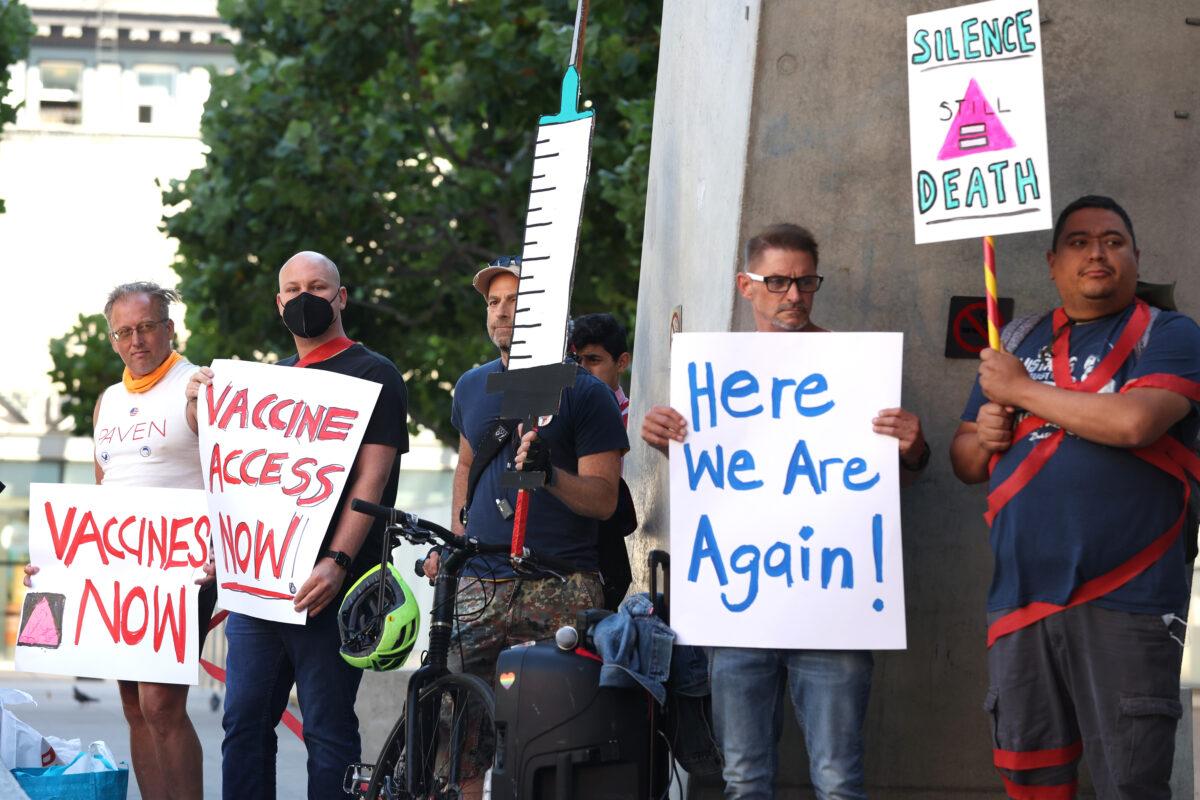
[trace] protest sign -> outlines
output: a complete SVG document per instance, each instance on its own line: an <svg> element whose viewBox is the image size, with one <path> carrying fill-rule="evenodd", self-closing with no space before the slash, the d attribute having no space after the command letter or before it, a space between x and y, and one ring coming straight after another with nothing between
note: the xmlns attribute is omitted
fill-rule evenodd
<svg viewBox="0 0 1200 800"><path fill-rule="evenodd" d="M683 643L703 645L824 649L904 648L906 641L898 492L898 440L872 432L872 420L881 409L900 406L901 333L832 333L787 335L769 333L687 334L674 336L671 357L671 403L688 421L687 439L670 443L671 515L671 622Z"/></svg>
<svg viewBox="0 0 1200 800"><path fill-rule="evenodd" d="M30 488L29 561L41 568L25 598L16 644L15 667L24 671L103 678L187 684L198 682L198 588L194 582L209 557L210 522L202 490L111 486L32 484Z"/></svg>
<svg viewBox="0 0 1200 800"><path fill-rule="evenodd" d="M381 386L375 383L317 369L290 368L222 359L212 363L214 376L198 404L200 455L213 525L213 543L221 607L264 619L303 625L307 613L294 611L293 598L311 572L371 416Z"/></svg>
<svg viewBox="0 0 1200 800"><path fill-rule="evenodd" d="M911 160L915 237L916 244L1045 229L1052 226L1042 67L1042 47L1037 0L991 0L907 17L907 42Z"/></svg>

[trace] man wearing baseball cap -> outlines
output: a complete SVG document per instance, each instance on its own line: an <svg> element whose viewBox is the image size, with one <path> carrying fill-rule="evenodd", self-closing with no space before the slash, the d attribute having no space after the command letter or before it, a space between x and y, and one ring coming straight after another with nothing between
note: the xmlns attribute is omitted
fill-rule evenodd
<svg viewBox="0 0 1200 800"><path fill-rule="evenodd" d="M563 581L549 574L516 575L505 556L479 556L465 567L457 601L458 616L451 653L462 661L458 668L492 682L497 656L506 646L552 637L560 626L573 623L577 610L603 607L604 599L598 567L597 534L599 521L610 517L616 507L621 456L629 447L619 409L610 389L580 366L573 385L563 391L557 415L540 421L538 431L517 435L517 420L500 419L501 395L486 392L487 375L507 370L520 277L520 257L497 258L475 275L472 285L486 301L487 332L500 357L466 372L456 384L451 419L460 433L459 459L454 478L452 508L453 530L489 543L510 543L517 492L500 486L500 478L508 464L548 473L546 485L531 494L525 543L534 553L573 565ZM543 457L527 460L533 440L540 440ZM437 557L434 553L425 562L428 577L436 575Z"/></svg>

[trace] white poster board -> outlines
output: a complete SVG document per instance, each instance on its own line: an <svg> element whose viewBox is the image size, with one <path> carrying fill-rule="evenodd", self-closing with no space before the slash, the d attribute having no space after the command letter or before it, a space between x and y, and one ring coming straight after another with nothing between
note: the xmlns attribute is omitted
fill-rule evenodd
<svg viewBox="0 0 1200 800"><path fill-rule="evenodd" d="M1052 228L1049 167L1047 149L1039 10L1037 0L991 0L907 17L907 55L914 225L917 244Z"/></svg>
<svg viewBox="0 0 1200 800"><path fill-rule="evenodd" d="M784 335L773 333L684 333L672 338L670 404L688 420L688 438L670 444L671 576L671 625L686 644L807 649L898 649L906 646L896 439L873 433L872 420L881 409L899 406L903 337L897 333L833 333Z"/></svg>
<svg viewBox="0 0 1200 800"><path fill-rule="evenodd" d="M200 455L210 511L214 521L213 542L221 607L258 618L296 624L304 624L307 612L295 612L292 599L310 574L331 519L334 514L380 390L379 384L322 370L273 366L233 360L213 361L214 380L198 401Z"/></svg>
<svg viewBox="0 0 1200 800"><path fill-rule="evenodd" d="M186 684L198 683L198 588L195 582L209 556L210 523L202 490L76 485L34 484L30 485L29 562L41 568L24 600L15 651L15 665L18 670L62 675Z"/></svg>

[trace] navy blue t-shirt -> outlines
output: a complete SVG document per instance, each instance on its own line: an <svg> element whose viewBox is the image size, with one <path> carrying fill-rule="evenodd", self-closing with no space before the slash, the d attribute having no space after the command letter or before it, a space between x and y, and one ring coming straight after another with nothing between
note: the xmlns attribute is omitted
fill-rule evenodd
<svg viewBox="0 0 1200 800"><path fill-rule="evenodd" d="M988 600L988 611L1010 610L1038 600L1062 605L1079 584L1117 568L1166 531L1181 513L1183 493L1181 482L1124 449L1093 443L1068 432L1047 464L995 517L989 536L994 557L994 572ZM1101 392L1115 392L1136 377L1165 373L1200 382L1200 328L1190 318L1174 312L1161 312L1154 321L1144 350L1129 357ZM1165 614L1187 607L1188 596L1182 535L1169 553L1124 585L1094 601L1099 606L1127 612ZM1133 313L1133 306L1120 313L1070 327L1070 369L1075 380L1083 380L1112 348ZM1033 379L1053 385L1051 354L1052 318L1048 313L1018 346L1015 353ZM1013 445L998 462L988 490L1001 485L1039 440L1051 435L1057 426L1046 425ZM1191 412L1169 432L1185 445L1193 442L1198 428L1197 404L1193 402ZM977 378L961 419L973 423L985 400Z"/></svg>
<svg viewBox="0 0 1200 800"><path fill-rule="evenodd" d="M562 393L559 411L548 425L539 428L539 437L549 445L552 464L561 469L577 473L579 458L603 452L628 450L628 441L619 409L610 388L580 367L573 386ZM535 553L566 561L581 571L598 570L597 540L598 521L576 514L544 488L532 493L526 529L526 546ZM500 477L515 454L517 438L514 434L502 452L496 455L481 475L468 512L467 534L487 543L511 543L513 520L502 518L495 501L503 497L515 510L517 490L500 488ZM501 395L486 393L487 375L503 371L502 362L498 359L466 372L457 382L453 398L452 423L477 451L484 433L492 430L499 417ZM515 575L502 555L474 558L463 574L506 579Z"/></svg>

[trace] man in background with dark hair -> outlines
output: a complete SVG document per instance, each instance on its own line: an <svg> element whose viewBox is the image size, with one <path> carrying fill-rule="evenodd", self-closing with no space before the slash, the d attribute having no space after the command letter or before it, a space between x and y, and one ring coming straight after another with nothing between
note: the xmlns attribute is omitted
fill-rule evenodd
<svg viewBox="0 0 1200 800"><path fill-rule="evenodd" d="M1059 214L1047 260L1062 306L1043 315L1014 320L1002 334L1003 350L983 350L978 375L950 450L955 474L968 485L990 481L987 515L995 564L988 600L989 686L984 706L992 717L995 761L1011 797L1074 797L1079 757L1085 754L1098 798L1169 799L1176 726L1181 715L1179 683L1190 569L1185 539L1194 541L1196 526L1187 513L1188 473L1198 474L1193 448L1200 423L1200 327L1182 314L1151 308L1136 297L1140 255L1129 214L1109 197L1082 196Z"/></svg>
<svg viewBox="0 0 1200 800"><path fill-rule="evenodd" d="M622 420L627 428L629 400L620 384L621 375L628 369L631 357L628 347L626 329L609 313L593 313L574 318L571 330L570 346L581 366L604 383L613 391L622 415Z"/></svg>
<svg viewBox="0 0 1200 800"><path fill-rule="evenodd" d="M763 648L714 647L711 668L714 721L725 764L726 798L773 798L778 758L776 743L783 723L778 713L786 686L806 742L812 783L819 800L859 800L866 797L863 785L863 729L873 666L872 653L865 650L828 651ZM824 279L817 272L818 246L811 232L797 225L781 224L768 227L747 242L744 257L745 271L736 274L738 292L751 303L757 332L825 332L811 320L814 296ZM899 407L881 411L873 421L874 432L897 437L902 485L910 483L927 464L930 453L917 416ZM688 432L685 418L670 406L654 406L643 420L642 439L665 454L670 440L683 442Z"/></svg>

